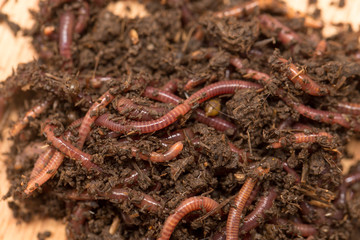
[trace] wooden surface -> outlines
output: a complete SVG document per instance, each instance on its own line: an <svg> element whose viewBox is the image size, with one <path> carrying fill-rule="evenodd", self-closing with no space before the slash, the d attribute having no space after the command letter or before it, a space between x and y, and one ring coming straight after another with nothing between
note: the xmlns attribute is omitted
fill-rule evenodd
<svg viewBox="0 0 360 240"><path fill-rule="evenodd" d="M6 201L0 200L0 240L18 240L37 239L38 232L50 231L53 235L48 239L65 240L64 224L50 219L38 219L29 223L19 222L13 218ZM22 36L20 31L16 38L5 23L0 23L0 50L1 54L0 61L0 80L4 80L16 67L18 63L30 61L37 57L32 47L29 39ZM328 23L351 22L356 30L360 24L359 10L360 8L360 0L346 0L346 6L340 10L336 6L339 0L318 0L318 5L323 9L322 14L323 19ZM27 9L37 9L37 0L9 0L7 4L0 10L8 14L11 20L17 23L24 28L29 28L33 23ZM1 155L0 160L0 194L2 196L6 193L9 186L6 177L4 164L5 156ZM304 11L312 11L311 7L307 7L307 0L287 0L288 4L294 8ZM10 143L4 142L0 146L1 153L6 152ZM328 24L325 30L327 34L331 34L335 32L336 28L332 27ZM5 129L2 133L5 140L9 134ZM354 149L358 148L358 144L352 143L350 148ZM360 149L356 154L356 160L360 158ZM132 4L126 1L125 5ZM2 4L4 0L0 0L0 5ZM120 11L123 6L119 5ZM142 9L139 6L135 9ZM330 5L331 1L335 4ZM131 14L137 14L132 11Z"/></svg>

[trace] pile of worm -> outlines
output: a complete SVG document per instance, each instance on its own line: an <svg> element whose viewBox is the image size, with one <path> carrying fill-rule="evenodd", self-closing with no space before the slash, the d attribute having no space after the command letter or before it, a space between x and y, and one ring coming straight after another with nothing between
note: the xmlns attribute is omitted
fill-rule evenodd
<svg viewBox="0 0 360 240"><path fill-rule="evenodd" d="M343 174L341 160L349 155L344 146L360 132L360 48L358 42L359 33L346 26L336 35L325 39L321 32L324 24L316 18L318 11L312 16L297 12L277 0L228 1L198 0L194 1L176 0L134 2L119 12L114 11L116 4L130 4L97 0L40 0L39 12L31 12L36 22L32 29L21 30L30 37L39 57L31 62L19 65L15 72L2 83L0 91L0 118L8 125L13 144L6 157L7 173L11 186L5 198L11 198L9 205L16 217L30 222L35 215L67 221L66 234L68 239L287 239L358 239L360 208L360 164L352 166L349 173ZM145 8L141 17L129 18L133 5ZM7 120L10 112L18 112L18 119Z"/></svg>

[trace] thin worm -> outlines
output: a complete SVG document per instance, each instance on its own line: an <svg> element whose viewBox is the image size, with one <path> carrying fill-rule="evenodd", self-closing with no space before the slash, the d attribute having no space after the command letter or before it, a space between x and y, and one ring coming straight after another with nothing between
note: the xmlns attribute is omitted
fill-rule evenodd
<svg viewBox="0 0 360 240"><path fill-rule="evenodd" d="M287 129L290 128L293 123L293 120L290 118L288 118L284 120L279 124L278 129L281 130Z"/></svg>
<svg viewBox="0 0 360 240"><path fill-rule="evenodd" d="M346 128L350 128L356 131L360 131L360 124L356 120L352 119L347 116L340 113L333 112L320 110L312 108L296 102L287 96L284 96L284 92L283 89L278 89L277 94L288 106L292 107L295 111L304 116L310 119L321 122L326 123L333 124L337 124L342 126Z"/></svg>
<svg viewBox="0 0 360 240"><path fill-rule="evenodd" d="M253 79L263 83L267 84L271 82L271 79L269 75L265 73L261 72L251 69L248 68L244 68L244 64L243 66L242 61L239 57L232 56L230 59L230 64L234 66L236 68L240 70L244 70L246 74L244 77Z"/></svg>
<svg viewBox="0 0 360 240"><path fill-rule="evenodd" d="M331 143L333 136L330 134L326 132L319 132L317 133L309 133L311 134L303 133L296 133L292 135L289 137L282 137L276 142L272 143L269 147L274 149L281 148L286 146L290 143L298 143L296 144L303 143L313 143L318 142L323 139L326 139L328 143Z"/></svg>
<svg viewBox="0 0 360 240"><path fill-rule="evenodd" d="M319 43L318 43L314 52L314 56L317 57L324 55L325 51L326 53L327 44L326 40L322 39L324 40L319 41Z"/></svg>
<svg viewBox="0 0 360 240"><path fill-rule="evenodd" d="M90 12L89 5L86 1L82 1L81 6L78 11L78 16L77 21L75 25L74 31L79 34L83 32L85 29L87 25L88 21L90 17Z"/></svg>
<svg viewBox="0 0 360 240"><path fill-rule="evenodd" d="M114 97L110 92L110 90L108 90L92 105L86 114L79 129L79 139L77 143L77 145L81 150L83 146L87 137L90 132L91 126L98 116L97 117L98 112L109 104L114 98Z"/></svg>
<svg viewBox="0 0 360 240"><path fill-rule="evenodd" d="M283 24L275 18L267 14L261 14L259 17L261 27L266 31L264 32L274 33L272 32L277 32L277 39L285 45L287 45L300 42L302 41L298 34L297 34L289 28Z"/></svg>
<svg viewBox="0 0 360 240"><path fill-rule="evenodd" d="M86 219L90 213L90 206L85 205L80 203L74 208L73 212L70 217L70 219L66 227L66 235L68 239L77 239L77 237L81 236L82 232L83 232L84 224Z"/></svg>
<svg viewBox="0 0 360 240"><path fill-rule="evenodd" d="M209 79L205 78L201 78L201 79L196 78L192 78L188 80L183 89L186 91L188 91L201 84L206 82Z"/></svg>
<svg viewBox="0 0 360 240"><path fill-rule="evenodd" d="M220 11L213 13L214 17L220 18L235 17L241 17L254 12L257 7L258 9L259 5L259 1L249 1L251 2L242 3L233 7Z"/></svg>
<svg viewBox="0 0 360 240"><path fill-rule="evenodd" d="M35 106L27 112L26 113L23 119L22 119L15 123L15 124L10 131L11 136L15 136L19 134L29 123L32 120L36 118L41 114L51 105L52 101L50 100L45 100L45 101Z"/></svg>
<svg viewBox="0 0 360 240"><path fill-rule="evenodd" d="M281 225L290 225L292 228L292 234L299 235L305 237L316 235L317 231L315 227L311 225L307 224L299 223L292 222L284 219L278 219L277 222Z"/></svg>
<svg viewBox="0 0 360 240"><path fill-rule="evenodd" d="M125 125L116 123L108 119L108 115L103 115L99 117L96 121L97 125L106 127L114 131L125 133L130 133L134 132L139 134L150 133L157 131L166 127L175 122L179 117L183 116L190 111L195 104L199 104L209 99L218 95L227 94L233 94L236 90L241 89L257 89L261 88L261 85L254 83L236 80L231 80L229 81L223 81L215 83L203 88L196 92L181 104L178 105L173 109L163 116L155 120L150 121L136 122L130 122Z"/></svg>
<svg viewBox="0 0 360 240"><path fill-rule="evenodd" d="M344 178L344 183L347 187L356 183L360 181L360 172L355 172L353 173L352 173L348 175Z"/></svg>
<svg viewBox="0 0 360 240"><path fill-rule="evenodd" d="M160 141L167 142L171 142L184 141L188 139L191 140L195 138L195 135L191 128L183 128L185 129L180 129L172 132L167 136Z"/></svg>
<svg viewBox="0 0 360 240"><path fill-rule="evenodd" d="M269 210L273 205L274 201L277 196L277 193L274 187L273 189L272 187L266 196L261 197L259 201L256 205L256 208L248 215L244 218L244 221L242 225L239 230L241 234L244 234L255 228L260 225L261 220L263 219L265 215L265 211Z"/></svg>
<svg viewBox="0 0 360 240"><path fill-rule="evenodd" d="M237 195L234 200L234 207L231 207L229 213L226 226L226 239L229 240L238 240L240 220L243 209L252 191L258 180L257 178L249 177L247 179ZM269 168L263 169L262 167L258 167L255 172L255 174L259 177L263 176L269 172Z"/></svg>
<svg viewBox="0 0 360 240"><path fill-rule="evenodd" d="M286 73L289 80L293 82L296 85L294 86L299 85L303 91L311 95L316 96L323 96L329 94L329 90L324 86L322 86L317 83L301 70L299 72L298 68L292 63L289 63L286 59L282 58L278 58L278 60L282 63L287 64L287 73Z"/></svg>
<svg viewBox="0 0 360 240"><path fill-rule="evenodd" d="M156 240L166 240L170 239L171 235L173 232L176 226L184 216L191 212L204 209L208 212L216 210L218 208L219 204L215 201L207 197L192 197L187 199L180 203L180 205L175 209L174 213L167 218L160 233L160 237Z"/></svg>
<svg viewBox="0 0 360 240"><path fill-rule="evenodd" d="M195 109L195 118L196 120L209 126L214 128L219 131L229 131L229 133L233 132L236 130L236 126L230 122L224 119L216 117L207 117L204 111L200 109ZM183 101L181 98L171 93L158 89L151 87L147 87L144 92L143 95L151 99L166 103L179 104Z"/></svg>
<svg viewBox="0 0 360 240"><path fill-rule="evenodd" d="M32 171L30 175L30 179L32 179L38 175L41 171L49 162L55 152L55 149L51 147L47 147L47 148L38 158L35 163Z"/></svg>
<svg viewBox="0 0 360 240"><path fill-rule="evenodd" d="M293 168L289 167L287 163L286 162L282 162L282 165L283 169L295 179L295 183L300 183L301 179L301 178Z"/></svg>
<svg viewBox="0 0 360 240"><path fill-rule="evenodd" d="M295 123L292 127L292 129L304 131L307 130L312 130L312 128L308 125L300 123Z"/></svg>
<svg viewBox="0 0 360 240"><path fill-rule="evenodd" d="M163 207L160 202L156 201L153 197L140 191L136 191L126 187L113 187L110 191L106 192L102 192L98 191L96 195L91 195L87 192L81 193L80 194L75 191L71 191L65 194L65 198L78 201L84 201L104 199L110 200L116 202L130 201L134 205L139 208L153 213L157 213L163 209Z"/></svg>
<svg viewBox="0 0 360 240"><path fill-rule="evenodd" d="M167 162L177 157L181 152L183 148L183 143L180 141L172 145L169 150L164 153L161 153L153 152L148 155L142 153L136 148L131 148L131 152L133 157L138 157L143 160L149 160L152 162Z"/></svg>
<svg viewBox="0 0 360 240"><path fill-rule="evenodd" d="M61 56L67 60L71 60L72 56L72 53L71 48L73 35L74 25L75 18L73 13L70 11L66 11L60 16L59 35L59 51Z"/></svg>
<svg viewBox="0 0 360 240"><path fill-rule="evenodd" d="M249 207L255 199L260 189L260 184L256 184L250 195L245 204L244 208Z"/></svg>
<svg viewBox="0 0 360 240"><path fill-rule="evenodd" d="M356 103L340 102L338 103L337 104L337 110L342 113L345 113L355 115L360 115L360 104Z"/></svg>
<svg viewBox="0 0 360 240"><path fill-rule="evenodd" d="M41 171L37 176L31 179L30 180L24 192L27 196L28 195L36 189L43 184L49 179L56 173L56 171L62 163L64 156L63 154L59 152L55 152L53 156L48 163Z"/></svg>
<svg viewBox="0 0 360 240"><path fill-rule="evenodd" d="M55 148L68 157L72 159L80 162L82 166L86 168L88 171L93 170L100 172L102 172L101 168L95 164L91 162L92 158L93 157L89 154L83 152L79 149L74 146L61 138L55 137L53 131L56 127L53 125L47 124L44 129L43 131L47 138L52 144Z"/></svg>
<svg viewBox="0 0 360 240"><path fill-rule="evenodd" d="M168 81L168 82L163 85L160 89L166 92L168 92L173 93L177 91L179 79L175 78Z"/></svg>
<svg viewBox="0 0 360 240"><path fill-rule="evenodd" d="M239 162L244 162L243 156L244 158L244 156L248 157L251 155L243 149L241 149L235 146L233 143L229 142L228 143L228 144L230 148L231 151L238 154L239 158Z"/></svg>
<svg viewBox="0 0 360 240"><path fill-rule="evenodd" d="M168 109L164 107L159 107L143 106L135 104L132 100L131 100L127 98L123 97L121 98L116 100L116 107L118 111L121 115L125 115L128 118L136 120L145 121L152 120L159 116L161 116L168 112Z"/></svg>

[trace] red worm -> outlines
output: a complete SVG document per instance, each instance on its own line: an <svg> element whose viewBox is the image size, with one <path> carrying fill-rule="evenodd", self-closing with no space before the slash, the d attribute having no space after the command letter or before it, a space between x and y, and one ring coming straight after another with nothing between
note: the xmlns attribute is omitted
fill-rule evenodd
<svg viewBox="0 0 360 240"><path fill-rule="evenodd" d="M236 126L230 122L218 117L207 117L204 111L196 108L195 112L195 116L196 120L209 126L214 128L219 131L225 131L229 130L233 132L236 130ZM179 104L182 100L181 98L171 93L166 92L152 87L147 87L144 92L143 95L151 99L167 103Z"/></svg>
<svg viewBox="0 0 360 240"><path fill-rule="evenodd" d="M285 171L289 174L294 177L295 181L295 183L300 183L301 179L301 178L293 168L290 168L286 162L282 162L282 166Z"/></svg>
<svg viewBox="0 0 360 240"><path fill-rule="evenodd" d="M244 149L240 149L233 144L234 143L228 142L228 144L230 148L231 151L238 154L239 158L240 163L241 162L244 162L243 158L245 154L246 157L248 157L251 155L249 153L245 152L245 150Z"/></svg>
<svg viewBox="0 0 360 240"><path fill-rule="evenodd" d="M338 113L314 109L312 108L296 102L287 96L284 96L284 92L282 89L278 89L277 94L277 95L281 97L286 104L291 107L300 114L310 119L321 122L332 124L338 124L346 128L351 128L356 131L360 131L360 124L352 119L348 118L348 116Z"/></svg>
<svg viewBox="0 0 360 240"><path fill-rule="evenodd" d="M60 55L66 59L67 60L71 60L72 54L71 47L73 35L74 25L74 14L70 11L66 11L60 16L59 35L59 49Z"/></svg>
<svg viewBox="0 0 360 240"><path fill-rule="evenodd" d="M87 217L89 216L90 206L85 205L80 203L74 209L70 217L70 219L66 227L66 235L68 239L75 239L83 233L84 224Z"/></svg>
<svg viewBox="0 0 360 240"><path fill-rule="evenodd" d="M195 78L191 78L193 79L188 80L184 87L184 90L187 91L188 91L201 84L207 81L209 79L205 78L200 78L202 79Z"/></svg>
<svg viewBox="0 0 360 240"><path fill-rule="evenodd" d="M232 65L238 69L243 69L246 73L246 75L244 77L250 78L264 83L267 84L271 82L271 79L269 75L265 73L260 72L252 69L244 68L242 61L240 58L234 56L230 58L230 64Z"/></svg>
<svg viewBox="0 0 360 240"><path fill-rule="evenodd" d="M195 109L195 119L200 122L205 124L219 131L225 132L226 130L231 136L236 130L236 125L226 120L219 117L207 117L205 112L203 110L199 109Z"/></svg>
<svg viewBox="0 0 360 240"><path fill-rule="evenodd" d="M183 148L183 146L182 142L177 142L171 146L169 150L164 153L161 153L153 152L148 155L142 153L136 148L132 148L131 150L133 158L134 157L138 157L143 160L149 160L153 162L167 162L175 158L179 155Z"/></svg>
<svg viewBox="0 0 360 240"><path fill-rule="evenodd" d="M289 80L293 82L295 86L299 85L303 91L311 95L316 96L323 96L328 94L329 90L324 86L322 86L317 83L301 70L299 72L298 68L292 63L289 63L286 59L282 58L278 58L279 61L285 64L287 64L287 76Z"/></svg>
<svg viewBox="0 0 360 240"><path fill-rule="evenodd" d="M272 32L277 32L277 37L279 41L286 45L294 43L301 42L301 38L293 31L275 18L267 14L263 14L259 16L259 18L261 27L263 28L265 32L274 33Z"/></svg>
<svg viewBox="0 0 360 240"><path fill-rule="evenodd" d="M260 184L256 184L249 197L246 202L244 207L249 207L255 199L260 189Z"/></svg>
<svg viewBox="0 0 360 240"><path fill-rule="evenodd" d="M276 148L280 148L284 147L288 145L288 139L290 143L314 143L320 141L320 139L326 139L330 143L333 138L334 137L330 134L326 132L319 132L317 133L309 133L311 134L303 133L296 133L289 137L282 137L276 142L272 143L269 147L276 149Z"/></svg>
<svg viewBox="0 0 360 240"><path fill-rule="evenodd" d="M191 128L185 128L183 129L177 130L173 132L169 135L160 141L168 142L171 142L184 141L188 139L191 140L195 137L195 135Z"/></svg>
<svg viewBox="0 0 360 240"><path fill-rule="evenodd" d="M80 194L75 191L71 191L66 194L66 198L73 200L80 201L85 201L102 199L106 199L111 200L117 202L129 201L137 207L144 210L154 213L157 213L164 208L163 207L160 202L156 201L154 198L149 195L142 192L133 190L129 188L124 187L124 188L115 187L108 192L97 192L97 196L91 195L87 192L82 193Z"/></svg>
<svg viewBox="0 0 360 240"><path fill-rule="evenodd" d="M31 109L25 114L24 118L17 122L15 124L10 131L11 136L15 136L17 135L27 126L30 121L36 118L41 114L50 106L52 102L51 100L49 101L45 100L45 101L35 106Z"/></svg>
<svg viewBox="0 0 360 240"><path fill-rule="evenodd" d="M47 148L38 158L34 165L34 167L31 173L30 178L31 179L32 179L38 175L41 171L48 163L52 157L55 152L55 149L51 147L47 147Z"/></svg>
<svg viewBox="0 0 360 240"><path fill-rule="evenodd" d="M322 39L324 40L322 40L317 44L314 54L314 56L321 56L326 52L327 44L326 40Z"/></svg>
<svg viewBox="0 0 360 240"><path fill-rule="evenodd" d="M181 103L182 99L174 94L170 92L165 91L161 89L156 88L150 86L146 87L142 95L151 99L156 100L160 102L167 103L171 103L176 105Z"/></svg>
<svg viewBox="0 0 360 240"><path fill-rule="evenodd" d="M258 180L259 179L255 178L249 177L245 182L244 184L237 195L234 200L234 207L231 207L229 213L226 226L226 239L229 240L238 240L240 220L243 209L252 191ZM255 174L259 177L263 176L269 172L269 168L263 169L265 168L259 167L255 170Z"/></svg>
<svg viewBox="0 0 360 240"><path fill-rule="evenodd" d="M92 123L93 124L97 117L98 112L110 103L114 98L114 97L110 92L110 90L108 90L92 105L86 114L79 129L79 139L77 144L80 150L82 148L89 133L91 128Z"/></svg>
<svg viewBox="0 0 360 240"><path fill-rule="evenodd" d="M166 240L170 239L171 235L173 232L176 226L182 218L191 212L204 209L208 212L212 211L218 208L219 204L215 201L207 197L192 197L187 199L180 203L180 205L175 209L174 213L167 218L160 233L160 237L156 240Z"/></svg>
<svg viewBox="0 0 360 240"><path fill-rule="evenodd" d="M233 7L220 11L214 13L214 16L219 18L223 18L235 16L239 16L239 17L252 13L258 6L259 8L259 1L249 1L251 2L242 3Z"/></svg>
<svg viewBox="0 0 360 240"><path fill-rule="evenodd" d="M166 83L161 87L161 91L162 89L163 91L173 93L177 91L179 79L173 78L175 79L172 79Z"/></svg>
<svg viewBox="0 0 360 240"><path fill-rule="evenodd" d="M265 211L269 210L273 205L274 201L277 196L277 192L273 187L268 193L267 195L262 197L257 204L255 209L248 215L244 218L244 222L240 228L240 230L239 230L241 234L244 234L255 228L260 225L261 221L264 217L265 215Z"/></svg>
<svg viewBox="0 0 360 240"><path fill-rule="evenodd" d="M342 113L345 113L355 115L360 115L360 104L356 103L340 102L337 105L337 110Z"/></svg>
<svg viewBox="0 0 360 240"><path fill-rule="evenodd" d="M346 185L347 186L353 185L354 184L359 181L360 181L360 172L355 172L353 173L352 173L345 177L344 182Z"/></svg>
<svg viewBox="0 0 360 240"><path fill-rule="evenodd" d="M290 222L290 221L283 219L278 219L277 222L281 225L288 225L292 226L292 234L299 235L305 237L316 235L317 231L315 227L311 225L307 224Z"/></svg>
<svg viewBox="0 0 360 240"><path fill-rule="evenodd" d="M155 118L160 115L161 116L168 112L168 109L164 107L153 107L141 106L136 104L131 100L127 98L123 97L116 101L116 106L119 113L128 117L128 118L142 121L146 121L151 120Z"/></svg>
<svg viewBox="0 0 360 240"><path fill-rule="evenodd" d="M101 168L95 164L91 162L92 158L93 157L89 154L85 153L80 150L61 138L55 137L53 131L56 127L53 125L47 124L44 129L43 131L47 138L52 144L55 148L68 157L75 160L80 162L84 168L85 167L88 170L95 170L99 172L103 172Z"/></svg>
<svg viewBox="0 0 360 240"><path fill-rule="evenodd" d="M64 156L63 154L59 152L55 152L53 156L48 163L41 171L37 176L31 179L30 180L25 190L24 189L25 194L29 195L32 192L47 181L49 179L56 173L56 171L62 163Z"/></svg>
<svg viewBox="0 0 360 240"><path fill-rule="evenodd" d="M78 16L77 21L75 25L74 31L79 34L83 32L87 25L88 21L90 17L90 11L88 3L86 1L82 1L81 6L78 11Z"/></svg>
<svg viewBox="0 0 360 240"><path fill-rule="evenodd" d="M292 127L292 129L298 130L302 130L302 131L306 130L310 130L313 129L309 126L305 124L299 123L295 123Z"/></svg>

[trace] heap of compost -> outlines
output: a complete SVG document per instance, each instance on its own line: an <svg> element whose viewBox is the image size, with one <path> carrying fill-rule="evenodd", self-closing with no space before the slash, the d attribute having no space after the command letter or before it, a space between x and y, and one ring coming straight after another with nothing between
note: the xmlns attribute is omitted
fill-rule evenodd
<svg viewBox="0 0 360 240"><path fill-rule="evenodd" d="M0 96L0 113L3 118L12 106L19 114L19 120L8 123L13 144L7 157L7 175L12 185L6 197L14 198L9 205L17 217L29 222L35 215L67 220L66 232L68 239L335 239L356 239L359 226L360 166L353 166L345 176L342 172L341 159L347 156L345 146L360 130L360 95L359 91L360 71L358 33L349 28L330 38L321 35L322 23L314 18L297 12L274 0L241 1L179 0L150 1L143 3L148 14L132 19L111 13L108 1L93 0L89 1L50 0L40 2L40 11L32 14L37 22L26 34L33 36L33 44L39 55L39 59L19 65L15 73L3 82Z"/></svg>

